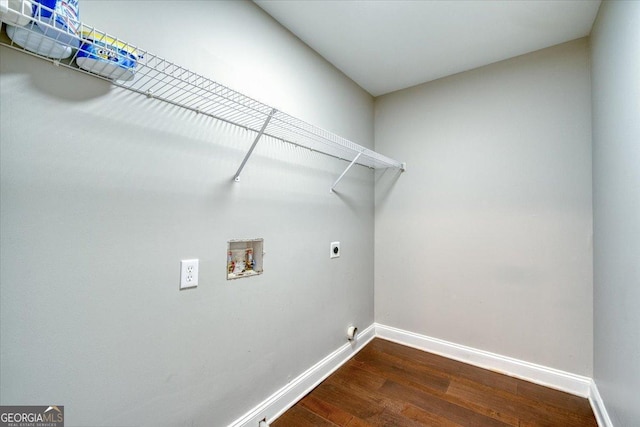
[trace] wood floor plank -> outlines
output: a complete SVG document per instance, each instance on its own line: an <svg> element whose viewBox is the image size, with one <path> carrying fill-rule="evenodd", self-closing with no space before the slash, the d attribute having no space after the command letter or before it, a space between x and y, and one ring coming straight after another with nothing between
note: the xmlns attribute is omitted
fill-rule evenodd
<svg viewBox="0 0 640 427"><path fill-rule="evenodd" d="M360 357L359 362L364 364L365 359L367 362L363 369L371 369L377 372L382 376L399 383L428 392L436 397L479 413L485 416L492 418L512 426L517 426L519 421L517 417L512 414L506 414L502 412L470 400L460 398L454 394L447 393L451 376L448 378L440 376L435 384L430 381L425 385L425 381L420 381L421 377L422 369L413 362L406 361L402 362L393 359L387 354L381 354L374 360L368 360L371 356ZM404 369L399 375L397 366L400 363L404 364ZM490 389L489 394L492 395L494 389Z"/></svg>
<svg viewBox="0 0 640 427"><path fill-rule="evenodd" d="M377 399L369 393L366 394L362 393L355 394L353 389L347 388L339 384L332 383L331 380L327 380L316 388L313 392L316 396L324 401L337 407L360 419L366 419L384 410L384 403L381 399Z"/></svg>
<svg viewBox="0 0 640 427"><path fill-rule="evenodd" d="M517 405L510 399L506 396L502 395L495 389L483 387L482 385L476 383L474 387L469 386L468 383L452 380L446 394L454 402L474 411L512 426L517 427L520 421Z"/></svg>
<svg viewBox="0 0 640 427"><path fill-rule="evenodd" d="M361 369L369 371L385 378L392 379L400 383L404 383L410 381L412 385L416 385L427 390L446 391L449 384L449 377L433 370L425 368L418 363L411 361L404 361L383 353L365 353L356 357L354 363L357 363Z"/></svg>
<svg viewBox="0 0 640 427"><path fill-rule="evenodd" d="M404 416L400 411L393 410L386 407L382 412L366 420L366 422L370 425L378 427L386 427L390 426L405 427L424 427L421 423Z"/></svg>
<svg viewBox="0 0 640 427"><path fill-rule="evenodd" d="M295 405L287 411L280 417L276 421L273 425L279 427L310 427L314 426L321 427L335 427L336 425L328 421L299 405Z"/></svg>
<svg viewBox="0 0 640 427"><path fill-rule="evenodd" d="M462 377L495 388L517 393L518 380L514 378L503 375L493 375L494 372L460 362L437 355L381 339L375 339L355 357L359 357L366 350L378 352L383 357L390 357L395 359L400 364L406 362L420 363L424 369L429 369L440 374L450 377Z"/></svg>
<svg viewBox="0 0 640 427"><path fill-rule="evenodd" d="M401 413L406 417L410 419L420 423L422 425L426 425L434 427L463 427L462 425L454 422L441 416L423 410L411 404L407 404Z"/></svg>
<svg viewBox="0 0 640 427"><path fill-rule="evenodd" d="M432 413L456 423L471 427L510 427L509 424L499 421L450 402L446 400L428 393L388 380L381 389L382 392L389 395L418 407L428 412Z"/></svg>
<svg viewBox="0 0 640 427"><path fill-rule="evenodd" d="M310 425L350 427L380 426L489 427L531 427L535 426L582 427L598 427L588 400L422 351L376 338L309 394L272 424L277 427Z"/></svg>
<svg viewBox="0 0 640 427"><path fill-rule="evenodd" d="M524 421L538 420L538 422L547 424L552 421L567 427L591 426L595 419L591 410L576 412L569 408L562 407L560 403L552 404L547 400L541 398L536 400L487 387L481 384L470 382L462 379L452 381L447 394L469 403L469 407L480 407L479 411L498 419L504 420L515 426ZM494 410L499 407L499 412L494 415L488 414ZM579 398L587 405L589 401Z"/></svg>
<svg viewBox="0 0 640 427"><path fill-rule="evenodd" d="M371 427L371 424L370 424L363 420L359 418L355 417L354 416L347 426L348 427Z"/></svg>
<svg viewBox="0 0 640 427"><path fill-rule="evenodd" d="M347 426L353 417L352 415L338 407L322 400L313 394L309 394L302 399L299 403L301 406L327 420L332 422L338 426L342 427Z"/></svg>
<svg viewBox="0 0 640 427"><path fill-rule="evenodd" d="M371 371L363 368L360 364L353 360L350 360L331 376L329 380L342 384L349 387L359 387L368 390L376 390L384 384L386 378Z"/></svg>
<svg viewBox="0 0 640 427"><path fill-rule="evenodd" d="M573 412L580 415L590 417L593 413L591 407L587 399L564 392L541 386L522 380L518 380L518 388L517 394L531 400L546 402L547 405L556 407Z"/></svg>

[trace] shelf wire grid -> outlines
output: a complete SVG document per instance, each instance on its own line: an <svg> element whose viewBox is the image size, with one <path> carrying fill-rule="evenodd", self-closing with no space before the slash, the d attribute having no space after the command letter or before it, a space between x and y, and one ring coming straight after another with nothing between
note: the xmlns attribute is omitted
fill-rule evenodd
<svg viewBox="0 0 640 427"><path fill-rule="evenodd" d="M43 20L39 15L34 17L21 13L22 8L29 0L13 1L15 9L10 19L15 23L20 19L27 24L20 27L25 36L21 44L9 38L5 30L8 24L4 24L0 44L49 61L59 65L109 81L116 86L196 112L258 133L269 116L275 111L268 125L264 131L264 135L301 147L350 162L360 154L356 163L371 168L393 168L404 169L404 164L376 152L330 132L285 113L201 75L88 25L75 21L67 16L62 17L69 27L81 28L81 35L60 29L60 25L54 25L59 13L44 6L38 6L38 11L48 11L52 16L53 20ZM133 79L128 81L111 79L100 75L101 70L99 65L88 71L78 67L76 61L80 53L90 54L96 48L104 45L117 46L118 51L132 54L137 59ZM70 48L72 52L68 58L56 59L54 50L62 46ZM24 45L30 45L31 50L25 49ZM47 38L42 37L43 32L47 32ZM104 68L110 64L105 60ZM48 52L47 43L52 46Z"/></svg>

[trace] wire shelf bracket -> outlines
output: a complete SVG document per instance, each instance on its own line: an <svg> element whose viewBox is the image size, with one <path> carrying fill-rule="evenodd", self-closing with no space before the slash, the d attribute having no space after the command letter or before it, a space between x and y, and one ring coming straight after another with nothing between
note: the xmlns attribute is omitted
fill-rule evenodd
<svg viewBox="0 0 640 427"><path fill-rule="evenodd" d="M266 136L347 162L348 166L331 187L331 193L354 164L374 169L394 168L404 172L406 164L390 158L328 131L312 125L145 50L71 18L39 4L37 15L33 10L31 0L0 0L0 18L3 22L0 31L0 45L43 59L51 63L107 81L113 85L155 100L162 101L242 128L257 133L254 141L233 178L236 183L260 139ZM77 33L59 28L60 22L66 22L69 28L78 28ZM48 12L50 17L45 20L43 12ZM102 56L105 50L110 56ZM89 68L80 65L92 64Z"/></svg>
<svg viewBox="0 0 640 427"><path fill-rule="evenodd" d="M361 152L356 155L356 156L332 185L329 191L331 193L333 193L335 188L337 185L343 178L351 168L358 160L362 154L362 152Z"/></svg>
<svg viewBox="0 0 640 427"><path fill-rule="evenodd" d="M252 153L260 139L264 134L265 130L267 127L273 116L277 110L274 108L264 122L255 139L253 143L248 151L245 156L234 177L234 182L240 182L240 175Z"/></svg>

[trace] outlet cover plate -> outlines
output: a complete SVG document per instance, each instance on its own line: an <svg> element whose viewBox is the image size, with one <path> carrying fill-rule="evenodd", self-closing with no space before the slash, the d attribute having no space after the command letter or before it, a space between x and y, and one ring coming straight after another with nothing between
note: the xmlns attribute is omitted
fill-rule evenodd
<svg viewBox="0 0 640 427"><path fill-rule="evenodd" d="M336 258L340 257L340 253L341 251L340 246L340 242L331 242L330 247L330 258Z"/></svg>
<svg viewBox="0 0 640 427"><path fill-rule="evenodd" d="M192 259L188 260L181 260L180 289L187 289L197 287L198 283L199 263L199 259Z"/></svg>

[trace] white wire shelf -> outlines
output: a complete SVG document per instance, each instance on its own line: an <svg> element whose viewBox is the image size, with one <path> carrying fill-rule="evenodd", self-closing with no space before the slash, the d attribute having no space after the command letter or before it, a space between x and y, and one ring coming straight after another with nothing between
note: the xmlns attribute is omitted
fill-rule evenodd
<svg viewBox="0 0 640 427"><path fill-rule="evenodd" d="M350 162L345 172L355 164L373 168L396 168L404 171L406 165L332 133L305 122L203 76L99 30L43 6L34 7L30 0L0 0L0 17L4 21L0 39L0 44L49 61L61 66L106 80L117 86L256 132L254 144L245 158L236 175L237 180L256 143L263 135Z"/></svg>

